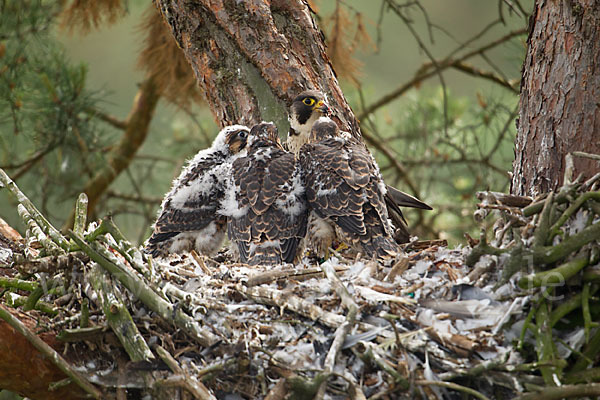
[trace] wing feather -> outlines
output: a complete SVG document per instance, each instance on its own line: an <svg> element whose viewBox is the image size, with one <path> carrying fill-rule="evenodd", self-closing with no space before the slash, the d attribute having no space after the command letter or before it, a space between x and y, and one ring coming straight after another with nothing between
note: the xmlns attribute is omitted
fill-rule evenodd
<svg viewBox="0 0 600 400"><path fill-rule="evenodd" d="M376 163L365 146L357 140L338 137L326 139L318 143L306 144L301 148L299 156L306 188L308 205L322 218L328 219L336 224L350 240L360 245L366 253L384 257L394 253L396 246L391 235L392 231L388 221L388 215L384 199L383 182Z"/></svg>
<svg viewBox="0 0 600 400"><path fill-rule="evenodd" d="M300 171L297 167L294 156L274 144L260 143L250 149L247 156L237 166L234 162L233 175L235 183L240 189L238 196L241 202L245 198L249 206L245 215L230 219L230 239L238 244L241 256L245 252L246 258L241 260L251 265L264 264L279 264L283 262L293 262L297 255L301 241L306 233L307 217L306 203L304 191L298 187ZM299 212L294 214L296 204Z"/></svg>

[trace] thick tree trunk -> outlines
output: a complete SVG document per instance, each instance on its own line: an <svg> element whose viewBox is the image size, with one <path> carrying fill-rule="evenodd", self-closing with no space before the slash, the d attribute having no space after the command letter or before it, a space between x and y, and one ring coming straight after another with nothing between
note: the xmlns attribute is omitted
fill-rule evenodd
<svg viewBox="0 0 600 400"><path fill-rule="evenodd" d="M275 121L281 133L287 133L287 108L296 94L307 89L317 89L327 94L330 105L334 108L340 126L356 135L360 135L359 126L343 95L325 51L322 34L313 20L309 6L303 0L247 0L243 1L223 0L202 0L195 2L180 0L155 0L156 4L190 63L219 125L238 123L251 125L262 120Z"/></svg>
<svg viewBox="0 0 600 400"><path fill-rule="evenodd" d="M521 195L534 195L554 190L562 184L565 165L565 155L574 151L583 151L591 153L600 153L600 12L600 0L537 0L532 14L527 53L523 68L518 129L511 193ZM600 170L598 162L586 159L575 158L575 176L582 172L588 178Z"/></svg>

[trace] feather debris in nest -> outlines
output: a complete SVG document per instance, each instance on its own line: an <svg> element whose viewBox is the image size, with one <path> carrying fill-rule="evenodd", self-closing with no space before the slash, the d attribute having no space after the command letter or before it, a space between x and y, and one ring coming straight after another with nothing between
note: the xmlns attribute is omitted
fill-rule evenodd
<svg viewBox="0 0 600 400"><path fill-rule="evenodd" d="M167 259L147 260L140 250L128 243L109 220L90 224L67 249L47 244L27 257L13 245L13 265L0 268L0 284L6 289L0 303L26 309L38 319L38 330L59 335L66 343L57 347L71 367L110 398L125 386L128 392L160 398L185 398L184 391L198 398L286 398L415 398L458 398L459 391L480 398L517 395L543 386L548 376L572 384L588 378L585 361L597 358L591 345L599 330L594 326L597 260L592 257L577 274L580 283L570 281L564 299L552 302L541 295L542 289L523 290L518 286L523 274L506 278L505 271L511 261L504 255L521 246L524 253L533 242L540 243L539 225L563 235L562 239L544 238L544 246L558 245L598 225L593 187L589 182L575 188L563 201L560 193L553 197L557 204L553 219L543 222L537 200L526 206L502 203L493 193L485 208L501 214L490 245L483 235L475 248L450 248L429 242L425 247L410 243L402 259L387 266L341 253L319 266L307 258L298 266L254 267L234 263L227 251L212 259L192 255L172 256ZM125 308L138 333L129 342L113 332L125 322L110 323L108 317ZM91 285L98 263L113 282L114 300L97 284ZM534 349L556 342L554 358ZM578 325L564 320L583 310L583 321ZM31 226L49 229L34 211ZM597 240L586 240L585 251L597 252ZM566 385L553 390L578 390L578 385ZM69 269L64 266L66 254L75 260ZM569 254L550 263L569 263ZM558 375L568 364L576 372ZM131 354L139 354L142 361L130 362ZM580 203L585 216L570 207ZM16 274L25 263L28 275ZM531 214L531 207L537 207L540 214ZM555 326L555 331L544 330L544 326ZM22 303L8 300L19 297Z"/></svg>

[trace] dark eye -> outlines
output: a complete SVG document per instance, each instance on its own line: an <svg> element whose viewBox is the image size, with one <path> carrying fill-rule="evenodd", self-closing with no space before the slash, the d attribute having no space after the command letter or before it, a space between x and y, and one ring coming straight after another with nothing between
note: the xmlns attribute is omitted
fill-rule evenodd
<svg viewBox="0 0 600 400"><path fill-rule="evenodd" d="M312 98L305 98L303 101L304 104L308 106L312 106L315 102L316 101Z"/></svg>
<svg viewBox="0 0 600 400"><path fill-rule="evenodd" d="M245 131L243 130L238 132L238 137L239 137L243 139L247 137L248 135L249 134Z"/></svg>

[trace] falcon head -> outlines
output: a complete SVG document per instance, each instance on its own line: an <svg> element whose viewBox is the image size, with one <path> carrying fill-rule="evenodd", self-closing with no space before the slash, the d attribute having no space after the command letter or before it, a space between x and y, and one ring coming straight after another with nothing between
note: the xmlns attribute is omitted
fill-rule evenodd
<svg viewBox="0 0 600 400"><path fill-rule="evenodd" d="M318 91L309 90L301 93L295 98L290 107L289 114L290 130L288 136L288 147L294 152L298 152L300 147L307 142L312 126L319 117L328 115L330 111L324 94Z"/></svg>
<svg viewBox="0 0 600 400"><path fill-rule="evenodd" d="M279 148L281 145L277 128L275 124L271 122L262 122L253 126L250 131L250 138L249 146L260 140L264 140L275 143Z"/></svg>
<svg viewBox="0 0 600 400"><path fill-rule="evenodd" d="M248 127L241 125L232 125L224 128L220 131L213 143L212 147L216 150L222 150L227 154L234 155L246 148L247 143L250 130Z"/></svg>
<svg viewBox="0 0 600 400"><path fill-rule="evenodd" d="M313 125L310 134L310 142L317 142L321 141L325 139L332 138L339 136L340 132L338 127L336 123L331 119L327 117L320 117Z"/></svg>

